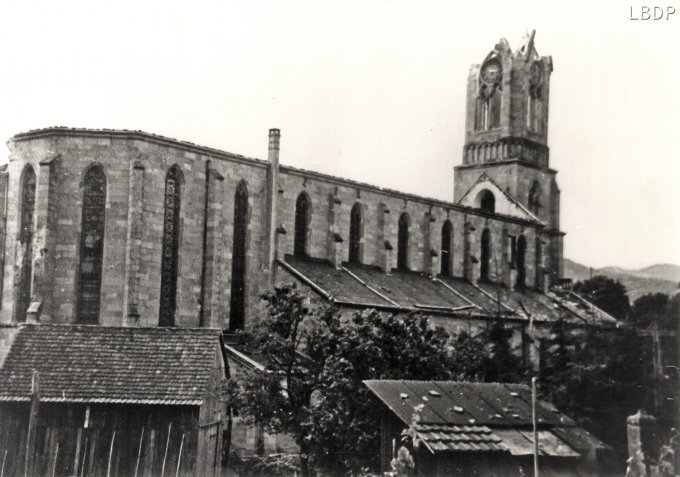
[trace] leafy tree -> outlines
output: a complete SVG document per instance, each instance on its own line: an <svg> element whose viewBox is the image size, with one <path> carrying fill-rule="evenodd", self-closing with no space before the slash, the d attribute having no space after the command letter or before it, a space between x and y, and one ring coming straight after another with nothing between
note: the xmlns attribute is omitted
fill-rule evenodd
<svg viewBox="0 0 680 477"><path fill-rule="evenodd" d="M598 275L590 279L576 282L573 287L574 291L582 295L597 306L611 315L620 321L625 320L629 317L630 311L630 303L626 288L621 282L602 275Z"/></svg>
<svg viewBox="0 0 680 477"><path fill-rule="evenodd" d="M363 383L367 379L405 379L438 380L453 379L461 370L448 351L449 335L441 328L431 326L425 317L410 315L399 317L385 317L375 312L356 313L335 330L338 341L334 353L328 360L322 378L324 385L320 405L326 410L317 414L315 441L322 447L322 456L329 473L339 473L343 469L357 470L375 463L375 456L379 455L380 431L380 405ZM338 429L342 429L342 437L338 437Z"/></svg>
<svg viewBox="0 0 680 477"><path fill-rule="evenodd" d="M495 321L480 337L485 346L486 352L482 360L479 380L487 382L519 382L525 379L528 375L529 371L524 365L521 357L513 352L510 341L512 337L513 331L505 326L501 321Z"/></svg>
<svg viewBox="0 0 680 477"><path fill-rule="evenodd" d="M661 293L645 294L640 297L633 303L631 316L634 324L638 327L647 328L656 325L661 329L673 329L677 328L680 317L680 311L678 306L680 303L680 296L676 295L672 300L666 295Z"/></svg>
<svg viewBox="0 0 680 477"><path fill-rule="evenodd" d="M299 463L301 474L306 477L321 468L327 475L338 475L368 467L376 467L375 456L379 455L380 421L379 404L363 384L365 379L450 379L462 372L449 351L449 335L441 328L431 327L426 318L412 315L401 317L384 317L375 312L357 313L342 321L337 311L328 305L311 309L306 298L296 288L286 287L264 295L270 315L252 334L251 344L260 354L268 357L267 372L251 370L225 384L226 399L250 422L263 425L272 432L290 434L300 449Z"/></svg>
<svg viewBox="0 0 680 477"><path fill-rule="evenodd" d="M559 320L551 326L550 336L542 342L541 363L539 381L541 394L559 409L609 444L617 451L624 451L626 447L626 418L640 408L650 408L650 384L647 366L649 359L639 337L633 328L624 326L616 329L605 329L574 327L563 320Z"/></svg>
<svg viewBox="0 0 680 477"><path fill-rule="evenodd" d="M269 315L248 337L250 347L266 360L267 371L249 370L225 383L226 398L249 423L262 425L272 432L289 434L298 445L300 453L295 460L304 477L320 471L325 475L340 475L375 470L379 467L381 404L362 382L368 379L466 380L481 381L520 381L527 375L520 358L515 356L509 343L512 331L498 323L475 335L464 332L451 336L442 328L432 326L426 317L417 315L385 316L373 311L359 312L343 317L330 305L311 307L307 298L293 286L274 290L264 296ZM274 474L292 462L278 456L274 459L261 458L254 467Z"/></svg>

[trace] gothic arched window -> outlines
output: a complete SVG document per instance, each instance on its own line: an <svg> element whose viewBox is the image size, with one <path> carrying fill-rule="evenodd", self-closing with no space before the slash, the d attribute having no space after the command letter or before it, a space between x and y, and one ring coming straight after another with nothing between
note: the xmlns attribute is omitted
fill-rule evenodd
<svg viewBox="0 0 680 477"><path fill-rule="evenodd" d="M311 215L311 202L307 193L303 192L297 197L295 212L294 249L294 254L297 256L307 256L308 252L307 247L307 240L309 232L309 226Z"/></svg>
<svg viewBox="0 0 680 477"><path fill-rule="evenodd" d="M528 197L528 206L530 211L536 215L538 215L540 211L541 205L541 188L538 181L534 181L530 190Z"/></svg>
<svg viewBox="0 0 680 477"><path fill-rule="evenodd" d="M501 99L501 92L498 84L489 85L485 84L480 87L480 91L476 100L475 123L475 130L487 130L500 127Z"/></svg>
<svg viewBox="0 0 680 477"><path fill-rule="evenodd" d="M398 226L397 269L408 269L409 267L408 259L409 255L409 235L410 219L407 213L403 212L399 219Z"/></svg>
<svg viewBox="0 0 680 477"><path fill-rule="evenodd" d="M526 277L525 261L527 244L524 235L520 235L517 242L516 258L517 272L516 284L516 288L523 289L525 285Z"/></svg>
<svg viewBox="0 0 680 477"><path fill-rule="evenodd" d="M452 257L453 253L452 240L453 228L450 221L446 220L442 228L441 237L441 275L446 276L450 276L452 273Z"/></svg>
<svg viewBox="0 0 680 477"><path fill-rule="evenodd" d="M105 227L105 215L107 180L101 165L94 165L86 172L83 183L83 197L78 288L77 322L95 324L99 321L100 301Z"/></svg>
<svg viewBox="0 0 680 477"><path fill-rule="evenodd" d="M36 181L35 172L31 166L27 165L24 170L21 185L21 192L20 231L19 242L22 253L22 259L16 309L16 320L23 323L26 319L26 313L31 302L32 260L32 243L34 231L34 220Z"/></svg>
<svg viewBox="0 0 680 477"><path fill-rule="evenodd" d="M174 326L175 320L177 293L178 256L180 231L181 183L181 172L177 166L173 166L167 173L165 183L164 210L164 224L162 240L160 305L159 310L159 326Z"/></svg>
<svg viewBox="0 0 680 477"><path fill-rule="evenodd" d="M241 181L237 187L234 202L234 224L232 246L232 262L231 285L230 312L230 331L244 328L245 314L245 287L246 265L246 239L248 219L248 191L245 182Z"/></svg>
<svg viewBox="0 0 680 477"><path fill-rule="evenodd" d="M542 132L542 126L543 118L542 120L543 109L541 87L536 85L530 85L529 89L529 93L527 97L527 128L532 131L538 133Z"/></svg>
<svg viewBox="0 0 680 477"><path fill-rule="evenodd" d="M357 202L354 205L351 210L350 219L350 231L349 235L350 239L349 254L349 261L353 263L361 263L361 249L362 227L362 209L361 204Z"/></svg>
<svg viewBox="0 0 680 477"><path fill-rule="evenodd" d="M490 262L491 256L491 240L489 228L485 228L482 233L481 238L480 263L480 281L489 281Z"/></svg>

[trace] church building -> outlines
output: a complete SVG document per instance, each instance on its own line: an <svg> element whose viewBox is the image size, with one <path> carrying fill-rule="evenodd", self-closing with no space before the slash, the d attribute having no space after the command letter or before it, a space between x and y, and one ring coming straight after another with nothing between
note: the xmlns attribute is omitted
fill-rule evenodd
<svg viewBox="0 0 680 477"><path fill-rule="evenodd" d="M269 159L255 159L139 131L51 127L18 134L9 140L10 162L0 178L0 323L23 323L30 314L40 323L74 323L119 326L213 327L233 331L245 328L257 320L259 295L269 287L293 278L326 299L358 307L370 306L393 311L418 310L442 317L441 325L463 316L548 320L557 313L565 313L576 321L611 320L570 293L561 291L563 233L559 225L559 188L549 163L548 130L549 90L553 59L538 54L531 34L514 53L503 38L480 63L469 69L465 140L462 163L454 168L453 202L422 197L279 164L280 130L269 130Z"/></svg>

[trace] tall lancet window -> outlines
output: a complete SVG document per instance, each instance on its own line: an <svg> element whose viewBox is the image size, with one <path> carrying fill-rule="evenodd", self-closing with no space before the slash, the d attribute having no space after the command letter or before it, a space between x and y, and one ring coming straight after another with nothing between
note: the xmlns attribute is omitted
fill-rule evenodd
<svg viewBox="0 0 680 477"><path fill-rule="evenodd" d="M308 248L307 240L309 233L309 226L311 215L311 202L308 195L303 191L298 197L296 204L295 214L294 247L294 254L297 256L308 256Z"/></svg>
<svg viewBox="0 0 680 477"><path fill-rule="evenodd" d="M248 191L245 182L241 181L236 190L234 204L234 223L232 247L232 262L231 285L230 310L230 320L229 327L230 331L244 329L245 319L245 287L246 265L246 248L248 217Z"/></svg>
<svg viewBox="0 0 680 477"><path fill-rule="evenodd" d="M105 214L107 183L103 168L98 165L94 165L86 171L83 183L84 188L83 197L79 268L77 321L81 323L96 324L99 320L105 226Z"/></svg>
<svg viewBox="0 0 680 477"><path fill-rule="evenodd" d="M26 319L26 313L31 301L32 261L32 243L34 232L34 220L36 181L35 172L31 166L27 165L24 170L23 177L21 184L21 207L19 239L22 255L20 275L16 309L16 318L18 322L24 322Z"/></svg>
<svg viewBox="0 0 680 477"><path fill-rule="evenodd" d="M166 175L164 209L164 226L162 240L161 285L159 319L159 326L174 326L176 309L177 293L178 251L179 247L180 227L181 181L181 172L177 166L173 166Z"/></svg>
<svg viewBox="0 0 680 477"><path fill-rule="evenodd" d="M362 227L362 209L361 204L357 202L354 205L351 210L350 219L350 231L349 235L350 239L349 256L349 261L352 263L361 263L361 249Z"/></svg>
<svg viewBox="0 0 680 477"><path fill-rule="evenodd" d="M526 255L526 247L527 249L526 239L524 235L520 235L517 242L516 259L517 270L516 285L516 289L522 289L525 287L526 275L525 261Z"/></svg>
<svg viewBox="0 0 680 477"><path fill-rule="evenodd" d="M405 212L400 215L398 226L398 239L397 262L397 268L405 270L409 268L409 235L410 219L408 214Z"/></svg>
<svg viewBox="0 0 680 477"><path fill-rule="evenodd" d="M534 62L530 68L528 80L529 82L529 89L527 99L527 128L531 131L539 133L543 132L543 108L542 93L543 71L543 65L539 62Z"/></svg>
<svg viewBox="0 0 680 477"><path fill-rule="evenodd" d="M480 263L480 281L489 281L490 271L491 249L491 238L489 229L485 228L482 233L481 238Z"/></svg>
<svg viewBox="0 0 680 477"><path fill-rule="evenodd" d="M450 220L446 220L442 228L441 245L441 275L446 276L452 276L452 259L453 253L452 240L453 228Z"/></svg>

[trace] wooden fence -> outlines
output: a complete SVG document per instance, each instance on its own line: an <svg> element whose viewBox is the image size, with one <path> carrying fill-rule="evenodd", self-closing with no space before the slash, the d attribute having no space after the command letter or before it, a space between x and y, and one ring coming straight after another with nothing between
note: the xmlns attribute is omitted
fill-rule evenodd
<svg viewBox="0 0 680 477"><path fill-rule="evenodd" d="M179 428L171 423L166 426L151 428L132 425L116 428L54 427L38 427L30 457L26 460L26 443L27 427L18 420L3 423L0 435L0 477L47 476L64 476L87 477L97 476L116 477L148 477L152 476L173 477L196 475L219 475L220 462L219 437L221 430L220 423L208 424L198 431ZM198 456L197 436L201 435L202 456ZM29 471L23 472L27 465Z"/></svg>

